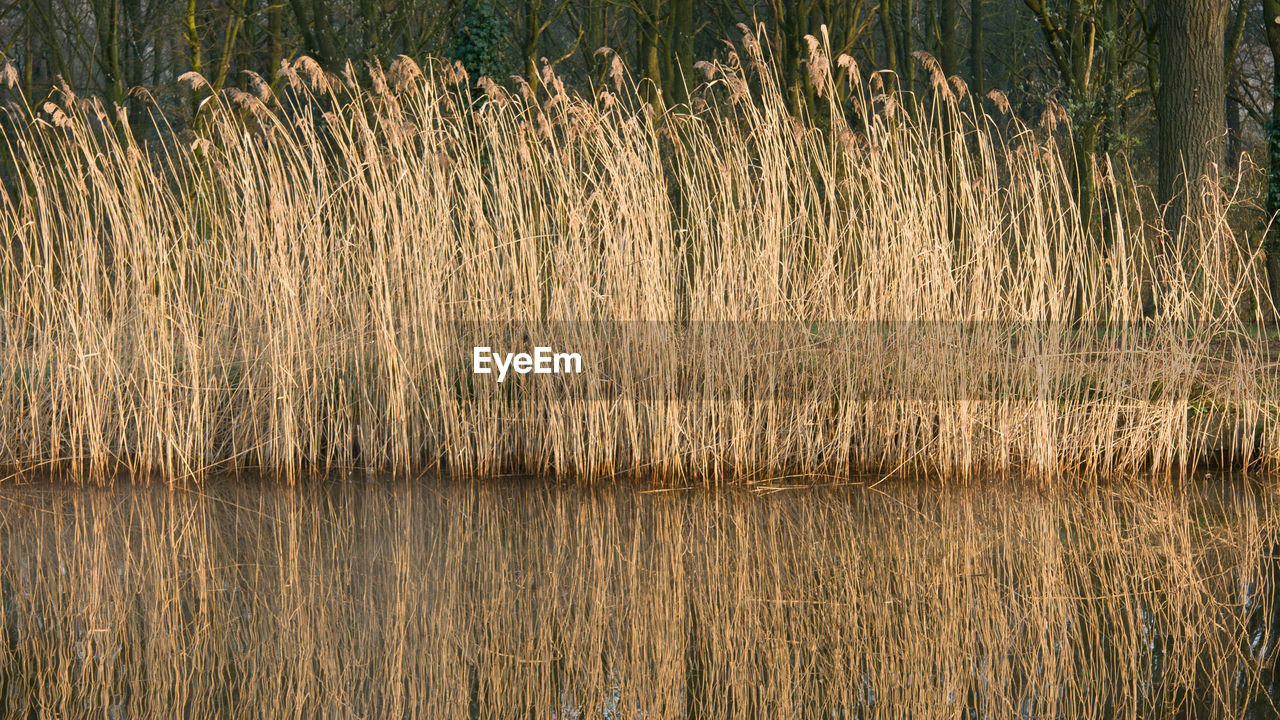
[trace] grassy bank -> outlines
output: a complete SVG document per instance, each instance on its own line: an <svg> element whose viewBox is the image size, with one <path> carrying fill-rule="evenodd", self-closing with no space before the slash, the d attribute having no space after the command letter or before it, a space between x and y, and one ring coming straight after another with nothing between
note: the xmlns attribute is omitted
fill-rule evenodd
<svg viewBox="0 0 1280 720"><path fill-rule="evenodd" d="M1140 191L1109 165L1100 169L1105 233L1082 228L1058 146L1002 112L998 94L983 108L959 84L936 76L930 99L895 94L889 75L863 76L845 59L812 58L826 110L793 118L750 37L743 58L703 67L706 77L689 107L653 109L619 66L593 95L570 95L549 73L536 96L469 80L453 67L400 60L388 69L334 76L304 58L283 70L281 84L211 94L200 78L186 78L199 109L181 132L162 123L146 133L70 92L14 113L0 128L12 175L0 204L0 362L0 456L0 466L55 468L94 478L117 466L184 479L227 467L259 466L289 477L341 467L483 475L514 470L595 479L635 472L665 483L872 470L959 477L992 472L1100 474L1175 469L1213 458L1274 465L1280 456L1274 364L1258 331L1258 263L1234 236L1221 201L1209 197L1209 221L1177 238L1156 236L1135 209ZM517 352L541 343L583 355L583 375L494 380L471 375L471 348L478 343Z"/></svg>

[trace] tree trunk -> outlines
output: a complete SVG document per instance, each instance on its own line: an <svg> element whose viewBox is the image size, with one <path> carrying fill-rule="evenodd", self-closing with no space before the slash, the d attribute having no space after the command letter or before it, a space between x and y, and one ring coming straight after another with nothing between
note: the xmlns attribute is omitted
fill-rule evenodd
<svg viewBox="0 0 1280 720"><path fill-rule="evenodd" d="M525 24L525 37L522 49L525 78L529 84L531 89L535 90L539 87L540 79L538 64L539 46L540 46L541 0L526 0L524 16Z"/></svg>
<svg viewBox="0 0 1280 720"><path fill-rule="evenodd" d="M1223 0L1163 0L1156 4L1158 9L1159 72L1161 85L1156 104L1159 134L1158 200L1163 204L1166 229L1177 235L1187 222L1196 222L1197 197L1208 189L1203 183L1214 176L1215 166L1220 162L1224 135L1224 112L1225 96L1223 43L1226 5Z"/></svg>
<svg viewBox="0 0 1280 720"><path fill-rule="evenodd" d="M1238 68L1236 58L1243 38L1245 26L1252 3L1248 0L1235 0L1233 9L1229 14L1230 21L1224 45L1224 75L1225 89L1229 95L1234 94L1237 86ZM1241 128L1241 104L1235 99L1228 97L1225 105L1226 137L1226 165L1232 173L1239 169L1241 152L1240 132Z"/></svg>
<svg viewBox="0 0 1280 720"><path fill-rule="evenodd" d="M108 99L115 104L124 104L124 81L120 53L119 0L97 0L92 6L98 41L98 61L103 77L103 90Z"/></svg>
<svg viewBox="0 0 1280 720"><path fill-rule="evenodd" d="M957 23L956 18L957 0L941 0L941 5L939 11L939 30L940 60L943 71L949 77L957 74Z"/></svg>
<svg viewBox="0 0 1280 720"><path fill-rule="evenodd" d="M279 69L283 58L282 34L283 30L283 6L278 3L270 3L268 10L268 59L266 67L267 77L272 78Z"/></svg>
<svg viewBox="0 0 1280 720"><path fill-rule="evenodd" d="M122 0L123 23L126 29L125 43L121 51L124 58L121 63L125 87L132 87L143 84L146 80L144 72L144 62L140 36L140 29L146 25L140 0ZM140 107L139 103L131 100L131 110Z"/></svg>
<svg viewBox="0 0 1280 720"><path fill-rule="evenodd" d="M1268 41L1273 61L1273 75L1272 82L1273 92L1271 116L1267 132L1267 144L1269 169L1266 202L1266 217L1268 224L1263 246L1267 254L1267 268L1270 296L1274 304L1280 304L1280 216L1280 160L1280 0L1264 0L1263 21L1266 27Z"/></svg>
<svg viewBox="0 0 1280 720"><path fill-rule="evenodd" d="M365 52L377 59L382 59L381 39L378 30L378 20L377 13L371 0L361 0L360 5L361 18L363 22Z"/></svg>
<svg viewBox="0 0 1280 720"><path fill-rule="evenodd" d="M803 69L808 52L807 45L803 39L808 29L810 2L785 2L775 4L779 12L779 36L776 43L780 56L780 86L787 99L788 105L792 112L798 114L806 103L805 98L808 79Z"/></svg>
<svg viewBox="0 0 1280 720"><path fill-rule="evenodd" d="M636 12L636 21L637 59L643 76L642 81L647 99L654 105L660 105L662 98L662 78L660 46L660 0L645 0L643 12Z"/></svg>
<svg viewBox="0 0 1280 720"><path fill-rule="evenodd" d="M1120 36L1122 32L1120 25L1118 0L1104 0L1102 8L1100 30L1103 36L1104 50L1104 61L1102 85L1102 95L1104 102L1105 126L1100 129L1099 143L1101 152L1105 154L1112 151L1112 144L1121 133L1121 109L1122 103L1119 90L1121 77L1124 71L1122 67Z"/></svg>
<svg viewBox="0 0 1280 720"><path fill-rule="evenodd" d="M974 94L980 100L986 93L984 66L984 51L983 26L984 22L983 11L983 0L971 0L970 49L970 60Z"/></svg>
<svg viewBox="0 0 1280 720"><path fill-rule="evenodd" d="M901 83L904 90L912 93L915 89L914 30L913 22L915 17L914 0L899 0L900 14L895 24L898 34L898 38L896 43L901 75Z"/></svg>
<svg viewBox="0 0 1280 720"><path fill-rule="evenodd" d="M229 6L228 10L227 25L224 33L222 47L218 57L217 70L211 87L216 91L221 90L224 86L233 63L237 37L245 19L245 5L238 8Z"/></svg>
<svg viewBox="0 0 1280 720"><path fill-rule="evenodd" d="M192 72L203 74L204 70L200 39L199 39L196 16L196 0L188 0L184 20L185 25L184 32L185 39L188 49L189 61ZM273 73L276 68L272 68Z"/></svg>
<svg viewBox="0 0 1280 720"><path fill-rule="evenodd" d="M1239 169L1241 156L1240 134L1242 117L1240 103L1228 96L1225 105L1226 139L1225 160L1226 168L1233 173Z"/></svg>
<svg viewBox="0 0 1280 720"><path fill-rule="evenodd" d="M327 0L312 0L312 17L314 25L314 32L321 57L319 62L326 67L331 67L340 61L337 43L330 20Z"/></svg>
<svg viewBox="0 0 1280 720"><path fill-rule="evenodd" d="M682 99L687 99L686 85L697 81L693 78L694 50L694 33L693 0L676 0L673 8L674 25L676 26L673 52L676 62L676 68L678 91Z"/></svg>
<svg viewBox="0 0 1280 720"><path fill-rule="evenodd" d="M885 67L897 75L899 71L899 58L897 45L898 33L896 29L894 2L890 0L880 0L879 6L880 24L885 52Z"/></svg>
<svg viewBox="0 0 1280 720"><path fill-rule="evenodd" d="M588 20L583 29L585 36L584 40L585 48L594 58L594 53L602 47L606 46L608 36L607 13L608 3L604 0L588 0L588 7L587 14Z"/></svg>
<svg viewBox="0 0 1280 720"><path fill-rule="evenodd" d="M306 44L306 52L323 66L327 67L338 62L338 53L337 42L330 21L327 0L311 0L309 11L304 0L289 0L296 22Z"/></svg>
<svg viewBox="0 0 1280 720"><path fill-rule="evenodd" d="M1073 179L1081 224L1086 232L1091 232L1095 212L1096 186L1094 167L1099 126L1095 124L1086 124L1074 129L1074 168Z"/></svg>
<svg viewBox="0 0 1280 720"><path fill-rule="evenodd" d="M21 89L24 93L28 93L27 97L36 96L34 84L35 44L33 40L32 17L33 12L27 11L23 16L24 47L23 78Z"/></svg>

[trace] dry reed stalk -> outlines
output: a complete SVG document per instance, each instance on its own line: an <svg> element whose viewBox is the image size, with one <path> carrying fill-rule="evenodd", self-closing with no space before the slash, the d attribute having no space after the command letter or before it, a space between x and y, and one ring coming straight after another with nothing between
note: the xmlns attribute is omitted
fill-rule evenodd
<svg viewBox="0 0 1280 720"><path fill-rule="evenodd" d="M1216 457L1274 467L1279 457L1275 363L1255 329L1264 299L1255 256L1239 246L1217 202L1208 225L1154 243L1136 207L1133 181L1107 173L1112 231L1104 243L1081 226L1058 149L1009 116L993 117L944 82L933 101L918 101L840 61L823 113L793 118L756 44L750 62L713 65L693 107L654 112L621 74L614 90L583 98L556 88L528 98L486 83L478 96L452 67L401 62L369 85L327 76L305 58L284 71L290 82L277 96L226 91L201 102L190 133L160 125L143 138L116 127L100 106L71 98L15 113L0 128L16 171L0 202L0 465L105 480L114 468L174 480L203 477L213 469L262 467L287 479L342 468L484 476L515 469L592 480L630 472L664 483L748 480L799 472L843 475L862 470L964 477L1014 472L1046 477L1177 470ZM473 344L517 352L528 339L583 354L587 372L571 378L524 377L498 385L469 373ZM1158 315L1143 318L1143 287L1158 279Z"/></svg>

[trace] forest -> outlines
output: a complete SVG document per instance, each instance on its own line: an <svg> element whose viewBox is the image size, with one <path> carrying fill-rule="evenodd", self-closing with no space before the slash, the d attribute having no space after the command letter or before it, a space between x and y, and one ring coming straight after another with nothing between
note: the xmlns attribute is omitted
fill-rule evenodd
<svg viewBox="0 0 1280 720"><path fill-rule="evenodd" d="M469 73L507 84L517 75L536 88L546 67L578 87L605 82L610 64L601 47L622 60L653 100L669 105L688 101L687 90L699 82L698 62L725 57L743 24L760 32L792 111L816 102L808 42L826 33L832 58L847 54L862 70L891 70L902 88L923 91L930 79L917 54L931 54L947 77L959 76L978 99L999 90L1022 120L1033 123L1046 113L1065 118L1077 168L1097 161L1098 154L1123 153L1162 204L1174 200L1183 162L1221 161L1221 178L1243 180L1267 218L1280 207L1280 194L1266 199L1264 176L1239 172L1242 159L1266 169L1268 129L1276 126L1277 57L1280 53L1280 3L1264 0L845 0L42 0L8 0L0 9L0 55L13 63L25 92L42 97L63 80L74 89L138 107L140 91L177 102L177 79L189 70L206 76L213 92L232 85L248 91L252 71L279 85L279 66L305 56L338 73L348 61L389 66L398 56L448 58L462 63ZM1080 173L1076 189L1090 199L1092 173Z"/></svg>

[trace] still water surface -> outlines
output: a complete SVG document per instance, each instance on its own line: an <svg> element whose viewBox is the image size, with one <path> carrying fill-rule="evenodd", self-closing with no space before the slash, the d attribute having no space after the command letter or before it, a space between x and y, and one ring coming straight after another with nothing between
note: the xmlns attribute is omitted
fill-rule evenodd
<svg viewBox="0 0 1280 720"><path fill-rule="evenodd" d="M0 487L0 717L121 718L1271 718L1280 699L1274 676L1280 621L1280 485L1214 478L1182 490L1127 487L1058 493L993 486L953 490L894 483L764 491L647 491L630 485L591 489L530 480L497 483L337 482L301 490L242 480L213 483L198 491L130 486L88 490L43 484Z"/></svg>

